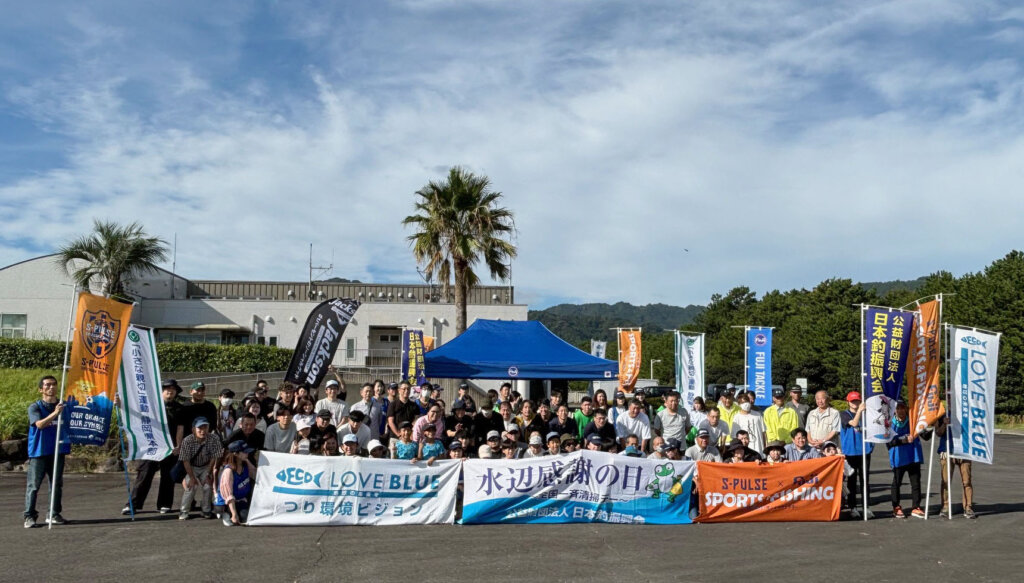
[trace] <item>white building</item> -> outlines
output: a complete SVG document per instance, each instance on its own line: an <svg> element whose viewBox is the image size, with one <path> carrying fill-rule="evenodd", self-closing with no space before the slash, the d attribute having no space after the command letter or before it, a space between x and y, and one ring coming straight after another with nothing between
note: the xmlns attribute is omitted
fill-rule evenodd
<svg viewBox="0 0 1024 583"><path fill-rule="evenodd" d="M133 310L132 323L154 328L158 341L197 342L216 344L264 344L293 348L312 308L325 299L336 297L354 298L363 302L342 338L334 364L350 369L389 370L400 366L400 333L403 328L421 329L439 345L454 337L455 304L441 301L438 286L320 282L212 281L190 280L163 270L135 278L127 288L139 301ZM73 282L61 269L54 254L17 263L0 269L0 336L10 338L65 339L72 302ZM467 313L468 325L477 319L526 320L527 306L514 304L514 290L510 287L480 286L469 293Z"/></svg>

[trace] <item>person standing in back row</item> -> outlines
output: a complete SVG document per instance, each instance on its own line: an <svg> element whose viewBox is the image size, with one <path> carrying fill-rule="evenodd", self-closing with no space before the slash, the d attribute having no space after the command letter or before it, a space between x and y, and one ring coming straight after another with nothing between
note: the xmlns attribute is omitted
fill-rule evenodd
<svg viewBox="0 0 1024 583"><path fill-rule="evenodd" d="M805 428L807 415L810 411L810 407L801 401L803 390L800 386L794 386L790 389L789 394L790 399L784 406L797 412L799 423L799 428Z"/></svg>
<svg viewBox="0 0 1024 583"><path fill-rule="evenodd" d="M137 513L143 508L155 475L159 470L160 482L158 487L157 506L160 514L167 514L173 506L175 483L171 477L171 471L177 463L179 449L183 436L183 429L179 424L182 406L177 398L182 390L175 379L168 379L162 382L162 397L164 405L168 430L172 440L173 452L161 461L143 460L138 463L135 481L131 494L132 508L127 505L122 509L122 515L127 515L133 510Z"/></svg>
<svg viewBox="0 0 1024 583"><path fill-rule="evenodd" d="M921 498L920 473L923 457L920 437L911 439L909 427L909 409L907 403L902 399L897 402L896 413L893 419L893 429L896 436L888 443L890 464L893 469L893 477L891 489L891 497L894 518L906 518L901 503L901 488L904 475L909 477L911 491L912 507L911 516L918 518L925 518L924 511L920 508Z"/></svg>

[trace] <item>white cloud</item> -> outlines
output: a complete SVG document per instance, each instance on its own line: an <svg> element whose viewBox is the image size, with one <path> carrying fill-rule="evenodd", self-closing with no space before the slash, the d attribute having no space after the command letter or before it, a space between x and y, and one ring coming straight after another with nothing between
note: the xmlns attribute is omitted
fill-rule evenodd
<svg viewBox="0 0 1024 583"><path fill-rule="evenodd" d="M246 38L244 12L229 10L216 21L228 55L212 61L161 42L135 56L120 27L81 13L72 24L92 40L57 72L6 85L6 104L66 140L67 164L0 185L0 210L17 217L0 238L0 265L26 258L26 248L51 248L88 228L92 216L141 221L167 240L178 234L178 272L196 278L303 279L310 241L321 264L334 252L334 275L369 280L377 274L417 281L400 219L411 212L414 191L454 163L489 175L518 217L520 256L512 268L519 298L695 303L740 284L762 290L808 286L834 275L869 280L915 276L939 269L977 270L1018 244L1015 223L1024 206L1015 194L1023 145L1018 133L1022 95L1016 59L1005 56L946 58L929 42L938 28L984 26L995 44L1004 42L984 12L943 4L928 10L896 4L826 6L807 11L776 3L744 8L717 3L693 7L681 16L670 10L594 14L581 5L531 5L502 21L487 14L501 8L427 2L382 18L337 8L318 19L296 10L287 29L261 32L292 44L297 83L287 83L238 64L256 38ZM896 28L923 36L920 42L892 37ZM230 83L220 75L235 66Z"/></svg>

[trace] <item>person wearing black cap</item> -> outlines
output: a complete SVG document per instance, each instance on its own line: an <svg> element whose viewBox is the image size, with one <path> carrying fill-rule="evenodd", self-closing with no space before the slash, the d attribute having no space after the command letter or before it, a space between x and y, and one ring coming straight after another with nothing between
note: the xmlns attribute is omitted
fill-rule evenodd
<svg viewBox="0 0 1024 583"><path fill-rule="evenodd" d="M338 435L339 439L344 445L344 437L351 434L356 436L360 449L366 449L369 442L372 437L369 429L364 423L365 417L361 411L352 410L349 415L349 421L338 429Z"/></svg>
<svg viewBox="0 0 1024 583"><path fill-rule="evenodd" d="M191 384L190 391L190 400L184 404L182 411L182 423L186 428L184 434L190 430L195 419L202 417L208 420L216 420L218 415L217 407L214 403L206 401L206 388L204 383L200 381L196 381Z"/></svg>
<svg viewBox="0 0 1024 583"><path fill-rule="evenodd" d="M173 505L175 483L171 475L171 471L177 463L179 447L183 438L184 429L179 423L181 415L181 406L177 398L182 390L175 379L167 379L162 382L161 394L164 404L168 431L172 438L173 452L161 461L143 460L138 462L134 484L131 492L132 508L127 505L122 509L122 514L128 515L133 508L136 513L143 508L154 478L159 469L160 483L158 488L157 501L158 511L162 514L169 513Z"/></svg>
<svg viewBox="0 0 1024 583"><path fill-rule="evenodd" d="M695 438L695 445L688 448L685 452L685 458L695 461L708 461L721 462L722 458L720 453L716 446L710 443L711 433L706 429L702 428L697 431Z"/></svg>
<svg viewBox="0 0 1024 583"><path fill-rule="evenodd" d="M216 494L215 505L220 513L225 526L236 526L242 524L247 518L250 497L257 468L250 461L250 455L256 451L247 445L244 440L237 440L229 443L221 467Z"/></svg>
<svg viewBox="0 0 1024 583"><path fill-rule="evenodd" d="M471 416L476 414L477 410L477 407L474 400L469 391L469 384L463 381L458 387L457 400L461 400L465 406L466 413Z"/></svg>
<svg viewBox="0 0 1024 583"><path fill-rule="evenodd" d="M593 451L604 451L606 442L596 433L590 433L585 439L585 449Z"/></svg>
<svg viewBox="0 0 1024 583"><path fill-rule="evenodd" d="M790 400L784 406L797 412L799 420L799 428L805 428L807 415L810 410L809 406L801 401L803 390L800 386L792 386L789 391L789 396Z"/></svg>
<svg viewBox="0 0 1024 583"><path fill-rule="evenodd" d="M185 490L181 502L179 516L179 520L187 520L192 503L197 493L201 495L200 502L204 518L214 518L212 510L212 497L214 477L213 464L221 458L223 447L219 438L210 434L210 422L204 417L198 417L193 422L192 434L184 439L181 446L180 460L186 473L183 484Z"/></svg>
<svg viewBox="0 0 1024 583"><path fill-rule="evenodd" d="M452 414L445 419L444 426L446 428L447 440L449 444L459 431L463 431L471 437L474 433L474 419L468 415L467 406L463 400L457 399L452 406Z"/></svg>
<svg viewBox="0 0 1024 583"><path fill-rule="evenodd" d="M329 434L333 434L337 435L337 428L332 424L333 418L331 411L322 408L317 414L314 425L310 429L309 439L313 442L320 443L323 437Z"/></svg>

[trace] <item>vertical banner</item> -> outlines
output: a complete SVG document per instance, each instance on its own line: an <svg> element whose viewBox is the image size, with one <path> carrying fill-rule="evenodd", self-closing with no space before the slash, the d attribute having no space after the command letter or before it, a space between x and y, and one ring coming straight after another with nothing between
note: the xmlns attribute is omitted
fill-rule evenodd
<svg viewBox="0 0 1024 583"><path fill-rule="evenodd" d="M600 358L605 358L607 342L603 341L591 340L591 355Z"/></svg>
<svg viewBox="0 0 1024 583"><path fill-rule="evenodd" d="M991 464L993 459L994 439L994 404L1000 335L983 332L970 328L953 327L951 376L953 389L950 403L953 456L959 458Z"/></svg>
<svg viewBox="0 0 1024 583"><path fill-rule="evenodd" d="M699 462L697 470L697 489L700 493L700 514L697 522L705 523L743 521L837 521L841 512L845 458L839 455L770 465L763 463L727 463Z"/></svg>
<svg viewBox="0 0 1024 583"><path fill-rule="evenodd" d="M620 330L618 335L619 357L619 383L625 393L632 392L636 382L639 377L642 353L641 340L641 329L634 330Z"/></svg>
<svg viewBox="0 0 1024 583"><path fill-rule="evenodd" d="M911 331L914 321L914 313L891 308L864 306L864 337L862 341L865 385L866 422L865 437L867 442L886 443L893 439L892 422L896 401L899 397L906 368L906 362L912 340Z"/></svg>
<svg viewBox="0 0 1024 583"><path fill-rule="evenodd" d="M68 425L71 444L104 445L108 439L112 410L112 396L121 362L123 341L128 328L133 306L86 292L80 292L75 319L75 332L72 343L67 378L67 403L70 413Z"/></svg>
<svg viewBox="0 0 1024 583"><path fill-rule="evenodd" d="M319 304L310 312L298 341L284 380L298 384L305 384L314 388L318 387L324 378L346 328L360 304L357 300L335 298Z"/></svg>
<svg viewBox="0 0 1024 583"><path fill-rule="evenodd" d="M692 405L694 398L703 395L704 387L704 334L694 335L688 335L676 330L675 337L675 353L676 389L681 396L682 403L689 409Z"/></svg>
<svg viewBox="0 0 1024 583"><path fill-rule="evenodd" d="M119 415L122 422L126 444L125 460L162 460L172 453L173 443L168 426L165 408L161 393L159 367L152 330L130 325L126 336L118 381L118 391L120 398Z"/></svg>
<svg viewBox="0 0 1024 583"><path fill-rule="evenodd" d="M424 336L423 340L424 348L424 352L429 352L435 348L435 337L431 336Z"/></svg>
<svg viewBox="0 0 1024 583"><path fill-rule="evenodd" d="M766 407L772 405L771 385L772 329L767 327L746 327L746 350L745 383L748 389L755 393L755 406Z"/></svg>
<svg viewBox="0 0 1024 583"><path fill-rule="evenodd" d="M588 522L646 524L689 524L690 494L695 465L693 461L644 459L581 449L566 455L519 459L484 460L476 459L467 460L463 467L465 495L462 523L555 523Z"/></svg>
<svg viewBox="0 0 1024 583"><path fill-rule="evenodd" d="M941 401L939 382L940 338L939 328L940 300L933 300L919 305L919 316L915 320L911 336L912 340L908 365L910 373L907 377L911 437L915 437L945 414Z"/></svg>
<svg viewBox="0 0 1024 583"><path fill-rule="evenodd" d="M247 522L250 526L273 525L393 525L454 523L461 460L436 460L429 466L424 462L411 463L407 460L395 460L352 457L296 455L261 451L256 482Z"/></svg>
<svg viewBox="0 0 1024 583"><path fill-rule="evenodd" d="M401 369L404 380L415 386L419 386L426 382L424 356L424 342L423 331L406 329L402 335L402 356Z"/></svg>

